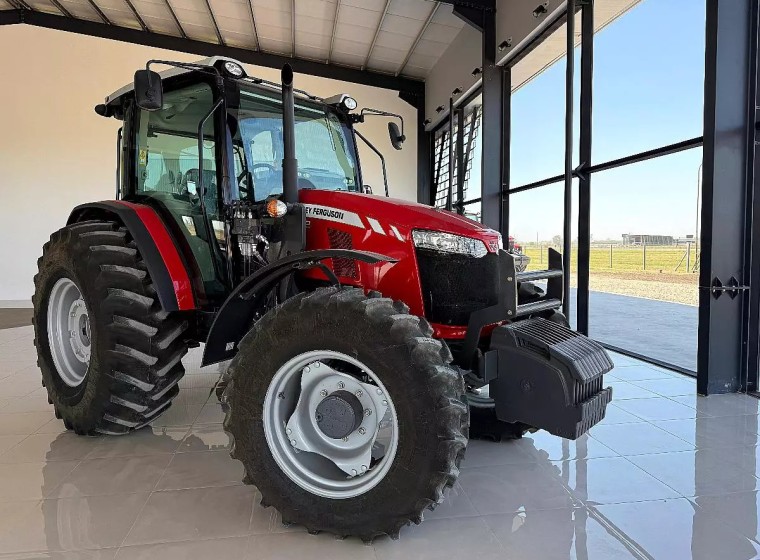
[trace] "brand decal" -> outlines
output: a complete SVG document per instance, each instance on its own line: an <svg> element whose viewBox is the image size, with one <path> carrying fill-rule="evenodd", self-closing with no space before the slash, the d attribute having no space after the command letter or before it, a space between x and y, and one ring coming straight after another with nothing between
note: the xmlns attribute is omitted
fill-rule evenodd
<svg viewBox="0 0 760 560"><path fill-rule="evenodd" d="M305 204L306 218L321 219L345 224L357 227L364 228L366 227L357 213L346 211L335 208L317 205Z"/></svg>

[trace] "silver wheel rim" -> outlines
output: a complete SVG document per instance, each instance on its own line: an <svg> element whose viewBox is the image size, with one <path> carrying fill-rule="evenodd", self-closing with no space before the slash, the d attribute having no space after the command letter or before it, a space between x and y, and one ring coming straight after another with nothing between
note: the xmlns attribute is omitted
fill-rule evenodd
<svg viewBox="0 0 760 560"><path fill-rule="evenodd" d="M49 345L53 361L60 379L69 387L78 387L85 379L89 365L91 353L91 331L88 311L80 290L71 279L65 277L58 280L54 285L50 294L47 310L47 324Z"/></svg>
<svg viewBox="0 0 760 560"><path fill-rule="evenodd" d="M320 496L335 499L346 499L366 493L380 482L391 468L398 446L398 420L393 402L388 392L376 374L360 361L342 353L324 350L308 352L295 356L279 368L268 387L263 408L263 424L266 441L277 464L288 477L303 489ZM347 391L355 396L363 408L362 424L343 439L333 439L324 434L317 424L317 404L337 390Z"/></svg>

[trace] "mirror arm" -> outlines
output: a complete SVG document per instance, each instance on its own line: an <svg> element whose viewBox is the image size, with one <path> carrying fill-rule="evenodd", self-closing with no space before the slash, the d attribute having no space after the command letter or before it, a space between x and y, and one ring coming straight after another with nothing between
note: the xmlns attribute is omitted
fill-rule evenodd
<svg viewBox="0 0 760 560"><path fill-rule="evenodd" d="M396 118L400 121L401 125L401 133L405 138L404 127L404 120L402 116L398 114L371 108L363 108L359 114L359 122L364 122L364 116L383 116L387 117Z"/></svg>
<svg viewBox="0 0 760 560"><path fill-rule="evenodd" d="M358 131L354 130L354 134L360 138L380 159L383 173L383 177L385 190L385 196L389 198L389 192L385 159L381 152L366 138Z"/></svg>

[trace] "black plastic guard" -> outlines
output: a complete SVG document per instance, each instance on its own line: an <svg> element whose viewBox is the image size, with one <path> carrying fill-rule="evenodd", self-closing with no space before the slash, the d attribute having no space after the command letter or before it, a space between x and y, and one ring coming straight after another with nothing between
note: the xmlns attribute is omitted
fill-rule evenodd
<svg viewBox="0 0 760 560"><path fill-rule="evenodd" d="M603 388L603 375L613 369L613 364L603 347L598 343L557 323L539 318L534 318L495 328L492 335L491 349L498 353L498 375L489 385L490 395L495 401L497 417L503 421L524 423L568 439L576 439L604 418L607 404L611 401L612 387Z"/></svg>
<svg viewBox="0 0 760 560"><path fill-rule="evenodd" d="M266 312L264 303L267 296L280 282L295 272L320 266L323 260L339 258L352 259L369 264L388 263L396 263L397 259L366 251L339 249L329 249L300 252L286 256L258 270L245 279L233 290L216 315L208 335L201 364L201 367L233 358L237 351L237 345L256 319L257 312Z"/></svg>

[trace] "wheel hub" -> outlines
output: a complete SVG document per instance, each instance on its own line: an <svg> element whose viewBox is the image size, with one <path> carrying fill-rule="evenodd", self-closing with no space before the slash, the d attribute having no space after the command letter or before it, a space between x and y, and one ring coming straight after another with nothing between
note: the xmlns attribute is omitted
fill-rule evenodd
<svg viewBox="0 0 760 560"><path fill-rule="evenodd" d="M333 439L341 439L347 437L361 426L364 416L362 405L358 398L348 391L338 390L322 400L316 407L315 419L318 427L323 434Z"/></svg>
<svg viewBox="0 0 760 560"><path fill-rule="evenodd" d="M264 404L264 432L274 459L289 478L312 493L331 498L347 498L362 494L377 484L389 470L398 446L398 423L392 402L378 377L355 358L333 351L312 351L296 356L280 368L270 384ZM344 373L347 368L355 374Z"/></svg>
<svg viewBox="0 0 760 560"><path fill-rule="evenodd" d="M70 278L62 277L54 284L50 292L47 315L48 340L52 358L60 379L70 387L78 387L84 381L89 365L91 354L92 337L88 310L80 290Z"/></svg>

